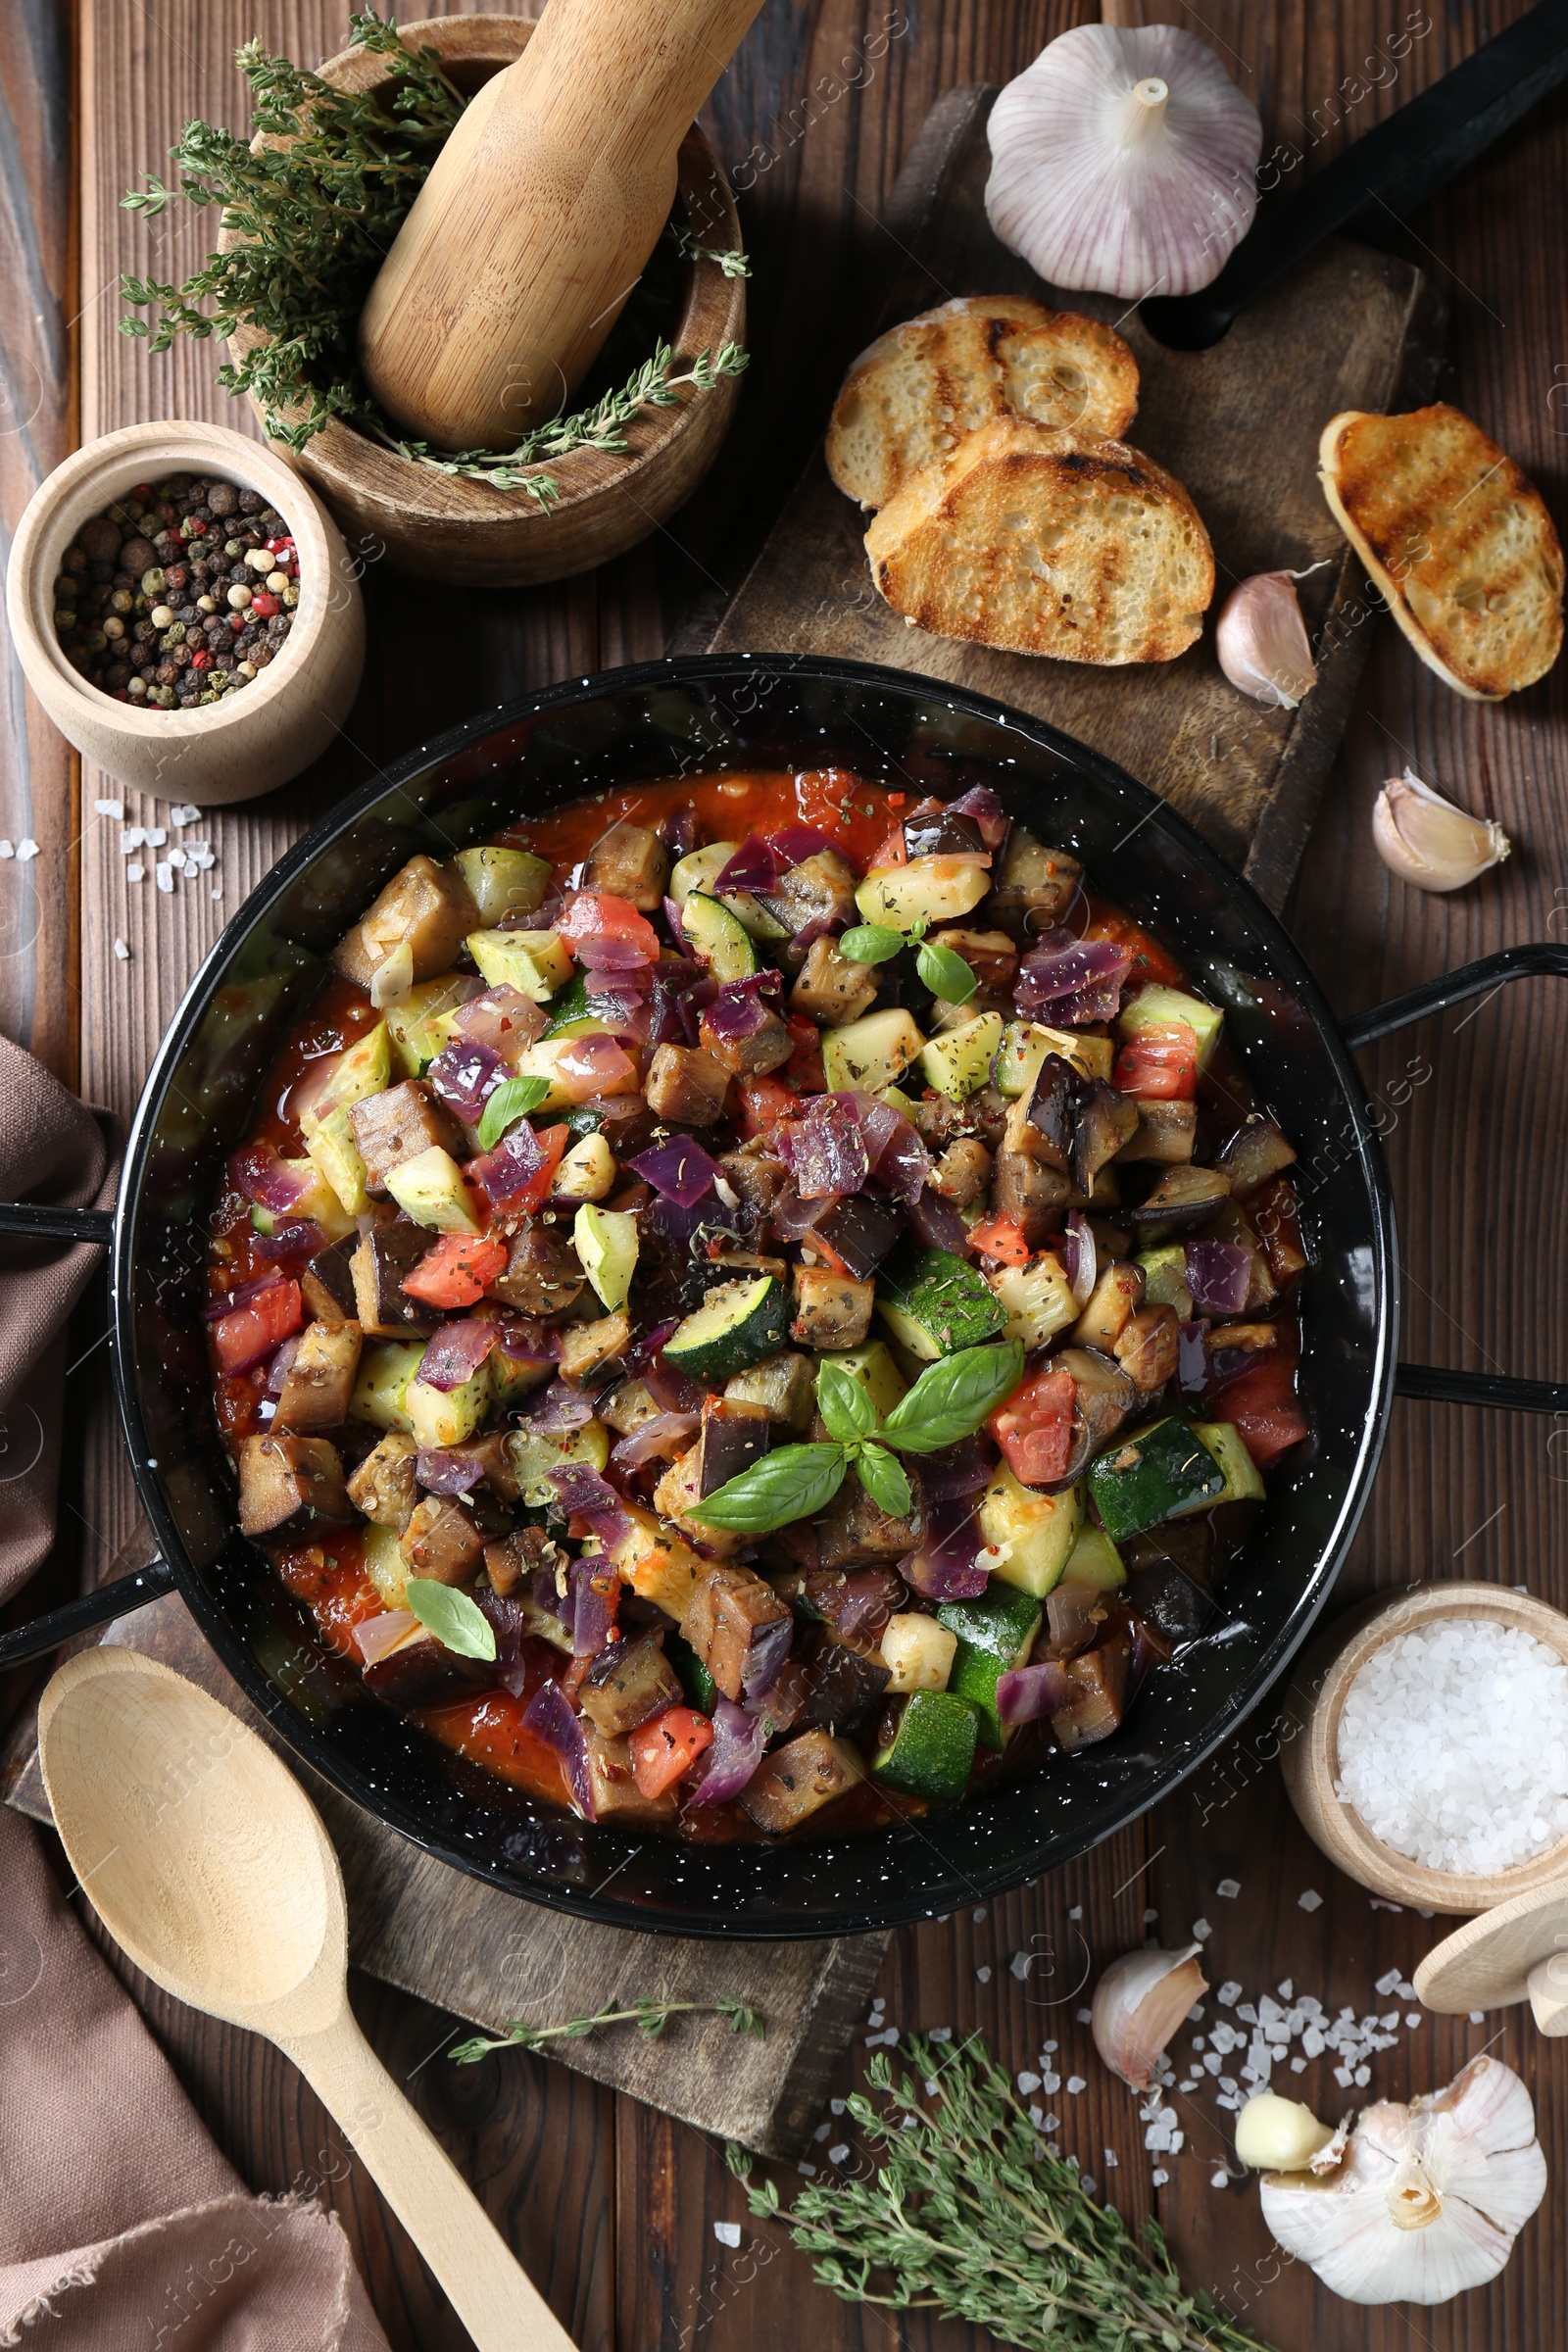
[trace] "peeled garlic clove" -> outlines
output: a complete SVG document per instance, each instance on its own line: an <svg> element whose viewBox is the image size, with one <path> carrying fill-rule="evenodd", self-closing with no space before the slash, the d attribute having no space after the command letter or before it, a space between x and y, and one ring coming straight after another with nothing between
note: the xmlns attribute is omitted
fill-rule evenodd
<svg viewBox="0 0 1568 2352"><path fill-rule="evenodd" d="M1248 577L1230 594L1218 617L1215 652L1226 678L1241 692L1265 705L1294 709L1317 682L1317 672L1295 586L1288 571L1273 571Z"/></svg>
<svg viewBox="0 0 1568 2352"><path fill-rule="evenodd" d="M1336 2136L1332 2128L1321 2123L1306 2106L1265 2089L1250 2096L1238 2115L1235 2139L1237 2157L1245 2165L1259 2171L1284 2172L1307 2169Z"/></svg>
<svg viewBox="0 0 1568 2352"><path fill-rule="evenodd" d="M1446 892L1462 888L1510 856L1511 844L1501 827L1490 819L1476 818L1446 800L1406 767L1401 778L1389 778L1373 808L1374 843L1385 864L1401 879L1428 892Z"/></svg>
<svg viewBox="0 0 1568 2352"><path fill-rule="evenodd" d="M1102 1974L1092 2002L1092 2034L1098 2050L1109 2070L1136 2090L1150 2087L1152 2067L1193 2006L1209 1988L1196 1958L1201 1946L1195 1942L1179 1953L1147 1946L1123 1956Z"/></svg>
<svg viewBox="0 0 1568 2352"><path fill-rule="evenodd" d="M1054 288L1095 290L1132 300L1192 292L1210 283L1252 221L1262 126L1256 110L1230 78L1209 45L1191 32L1165 24L1136 28L1085 24L1060 33L997 100L988 124L993 166L986 193L987 213L998 235Z"/></svg>
<svg viewBox="0 0 1568 2352"><path fill-rule="evenodd" d="M1363 2305L1398 2301L1436 2304L1496 2276L1506 2262L1518 2231L1544 2195L1546 2174L1528 2091L1513 2071L1485 2055L1473 2061L1446 2090L1410 2103L1381 2102L1363 2111L1334 2163L1332 2142L1307 2171L1268 2175L1260 2187L1263 2216L1278 2243L1310 2266L1334 2292Z"/></svg>

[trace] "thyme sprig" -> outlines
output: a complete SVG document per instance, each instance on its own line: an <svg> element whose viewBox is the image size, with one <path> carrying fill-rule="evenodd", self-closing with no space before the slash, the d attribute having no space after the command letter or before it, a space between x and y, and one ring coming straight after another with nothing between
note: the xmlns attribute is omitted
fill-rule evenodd
<svg viewBox="0 0 1568 2352"><path fill-rule="evenodd" d="M179 284L126 275L121 283L124 301L155 318L122 317L120 330L164 353L178 337L229 339L243 325L259 338L249 350L220 367L217 379L231 395L255 397L270 437L298 453L334 417L431 469L523 490L548 509L561 490L540 463L584 447L620 455L626 428L643 408L672 406L687 387L700 394L745 369L748 354L733 342L701 354L679 375L663 339L624 384L578 412L537 427L511 450L445 453L400 436L372 400L357 362L357 323L369 286L466 100L443 73L434 47L407 47L391 20L368 8L350 15L350 44L383 60L394 88L388 105L338 88L251 40L237 50L235 63L252 95L252 131L244 136L197 120L186 125L171 154L178 169L176 186L152 173L121 199L123 208L154 220L179 195L198 208L218 207L232 242ZM678 259L709 258L729 277L751 274L745 254L699 245L687 224L671 219L663 238Z"/></svg>
<svg viewBox="0 0 1568 2352"><path fill-rule="evenodd" d="M644 1996L619 2009L609 2003L596 2013L542 2027L520 2020L513 2021L500 2036L478 2036L454 2046L449 2056L459 2064L474 2063L492 2051L510 2047L535 2049L556 2038L583 2038L607 2026L634 2022L646 2038L659 2039L674 2016L691 2012L724 2017L733 2033L764 2040L767 2029L762 2014L731 1995L710 2002L673 1999L665 1988L658 1997Z"/></svg>
<svg viewBox="0 0 1568 2352"><path fill-rule="evenodd" d="M1157 2225L1145 2224L1146 2250L1112 2208L1099 2206L1085 2191L1075 2166L1047 2149L980 2038L941 2050L913 2035L905 2044L919 2079L896 2075L881 2052L867 2070L882 2106L860 2093L847 2100L847 2113L878 2160L870 2179L831 2179L809 2184L784 2209L774 2182L751 2185L751 2155L733 2144L726 2150L731 2171L744 2182L754 2217L786 2222L797 2246L815 2258L815 2277L846 2300L898 2309L928 2309L975 2324L1030 2352L1259 2352L1259 2339L1182 2282Z"/></svg>

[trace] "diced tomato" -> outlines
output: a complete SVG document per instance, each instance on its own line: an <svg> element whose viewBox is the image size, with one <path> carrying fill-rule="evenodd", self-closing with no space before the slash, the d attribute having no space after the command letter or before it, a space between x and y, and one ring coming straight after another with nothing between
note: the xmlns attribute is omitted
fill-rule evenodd
<svg viewBox="0 0 1568 2352"><path fill-rule="evenodd" d="M515 1194L510 1196L500 1204L509 1217L528 1212L540 1206L551 1192L556 1171L570 1140L570 1131L564 1123L536 1130L536 1139L544 1153L542 1164L524 1186Z"/></svg>
<svg viewBox="0 0 1568 2352"><path fill-rule="evenodd" d="M1028 1262L1031 1253L1018 1223L1010 1218L997 1216L971 1226L969 1237L971 1246L982 1253L1008 1265L1023 1266Z"/></svg>
<svg viewBox="0 0 1568 2352"><path fill-rule="evenodd" d="M1115 1060L1111 1083L1119 1092L1140 1098L1188 1102L1196 1098L1198 1075L1198 1041L1196 1033L1186 1022L1177 1021L1142 1029L1122 1046Z"/></svg>
<svg viewBox="0 0 1568 2352"><path fill-rule="evenodd" d="M220 1372L229 1375L240 1374L262 1360L283 1340L301 1328L304 1307L298 1283L286 1278L269 1286L241 1307L237 1307L214 1323L211 1331Z"/></svg>
<svg viewBox="0 0 1568 2352"><path fill-rule="evenodd" d="M821 1051L821 1034L816 1023L807 1015L789 1015L787 1025L794 1042L794 1049L785 1068L785 1078L802 1093L818 1094L828 1091Z"/></svg>
<svg viewBox="0 0 1568 2352"><path fill-rule="evenodd" d="M399 1286L408 1294L438 1309L459 1308L475 1303L506 1266L509 1250L504 1243L490 1238L452 1233L443 1236Z"/></svg>
<svg viewBox="0 0 1568 2352"><path fill-rule="evenodd" d="M1014 1476L1025 1485L1049 1484L1063 1477L1070 1454L1076 1387L1071 1372L1046 1366L1025 1380L991 1416L989 1425Z"/></svg>
<svg viewBox="0 0 1568 2352"><path fill-rule="evenodd" d="M1222 1386L1214 1409L1216 1418L1234 1423L1256 1466L1264 1470L1308 1434L1308 1423L1295 1388L1295 1353L1281 1349L1262 1354L1253 1366Z"/></svg>
<svg viewBox="0 0 1568 2352"><path fill-rule="evenodd" d="M578 1690L588 1677L594 1662L592 1657L585 1656L572 1659L564 1665L556 1677L565 1696L574 1703Z"/></svg>
<svg viewBox="0 0 1568 2352"><path fill-rule="evenodd" d="M796 1118L802 1109L799 1098L781 1078L771 1074L742 1080L735 1089L741 1105L744 1140L770 1135L780 1122Z"/></svg>
<svg viewBox="0 0 1568 2352"><path fill-rule="evenodd" d="M713 1732L710 1719L689 1707L673 1706L631 1733L629 1742L634 1780L644 1798L656 1799L683 1776L712 1741Z"/></svg>
<svg viewBox="0 0 1568 2352"><path fill-rule="evenodd" d="M882 869L908 862L907 849L902 823L894 828L876 849L869 861L868 869Z"/></svg>
<svg viewBox="0 0 1568 2352"><path fill-rule="evenodd" d="M1090 920L1083 935L1086 939L1106 941L1131 950L1132 965L1128 975L1129 984L1155 982L1170 986L1181 986L1183 975L1180 968L1147 932L1118 910L1092 899Z"/></svg>
<svg viewBox="0 0 1568 2352"><path fill-rule="evenodd" d="M661 951L659 938L647 920L628 900L612 894L578 891L555 927L563 940L572 947L587 939L610 939L643 950L651 960L656 960Z"/></svg>

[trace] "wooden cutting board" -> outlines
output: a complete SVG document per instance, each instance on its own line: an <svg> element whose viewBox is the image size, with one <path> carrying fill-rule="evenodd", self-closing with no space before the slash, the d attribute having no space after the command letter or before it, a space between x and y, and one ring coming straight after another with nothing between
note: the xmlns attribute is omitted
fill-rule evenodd
<svg viewBox="0 0 1568 2352"><path fill-rule="evenodd" d="M1131 346L1141 369L1140 413L1128 438L1178 476L1190 491L1213 539L1218 579L1214 612L1237 581L1258 570L1324 565L1298 587L1319 662L1320 682L1295 712L1264 710L1232 689L1214 660L1212 615L1202 640L1174 663L1109 669L1011 655L934 636L905 623L873 590L861 541L866 516L832 486L818 449L716 628L710 617L675 648L816 653L885 664L983 691L1047 720L1118 761L1179 808L1277 909L1284 905L1318 806L1381 606L1328 512L1316 479L1318 433L1337 411L1415 406L1432 396L1443 325L1442 307L1419 270L1367 248L1339 242L1320 249L1205 354L1168 353L1119 302L1052 291L995 238L984 212L991 87L955 90L934 109L901 177L883 226L888 274L880 304L867 314L865 338L954 296L1020 292L1113 322Z"/></svg>
<svg viewBox="0 0 1568 2352"><path fill-rule="evenodd" d="M1212 533L1223 591L1250 570L1329 563L1300 588L1320 659L1322 681L1298 713L1266 712L1237 696L1216 669L1210 636L1174 665L1104 671L990 653L907 629L873 593L860 545L861 518L813 459L722 616L696 616L673 650L810 651L858 658L971 686L1050 720L1114 758L1176 804L1279 906L1292 883L1365 653L1373 608L1315 485L1316 434L1334 411L1427 398L1436 368L1437 308L1417 271L1358 247L1326 248L1208 355L1168 355L1103 300L1063 298L1119 323L1144 371L1136 441L1187 482ZM344 1863L358 1966L491 2030L519 2014L543 2023L666 1984L675 1998L737 1994L764 2012L766 2040L738 2039L713 2018L683 2018L656 2044L625 2029L551 2047L564 2062L686 2120L773 2155L798 2153L819 2114L827 2081L874 1984L887 1937L760 1946L654 1940L520 1904L424 1856L301 1767ZM991 235L983 208L991 89L956 90L933 111L901 177L883 226L890 268L866 335L955 294L1044 289ZM178 1602L167 1599L125 1620L109 1634L186 1674L259 1724ZM18 1726L0 1769L0 1788L19 1809L48 1819L29 1730ZM114 1564L126 1569L148 1555L144 1534Z"/></svg>

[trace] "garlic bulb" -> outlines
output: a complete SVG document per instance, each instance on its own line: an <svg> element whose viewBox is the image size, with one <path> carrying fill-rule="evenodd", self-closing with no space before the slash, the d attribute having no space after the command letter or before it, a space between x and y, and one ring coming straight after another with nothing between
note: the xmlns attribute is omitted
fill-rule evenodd
<svg viewBox="0 0 1568 2352"><path fill-rule="evenodd" d="M1253 2093L1241 2108L1236 2127L1236 2153L1242 2164L1260 2171L1291 2171L1308 2168L1336 2136L1331 2128L1319 2122L1305 2105L1285 2098L1267 2089Z"/></svg>
<svg viewBox="0 0 1568 2352"><path fill-rule="evenodd" d="M1547 2178L1528 2091L1512 2070L1484 2054L1471 2062L1446 2090L1405 2105L1383 2101L1365 2110L1346 2138L1339 2161L1304 2172L1266 2176L1260 2186L1264 2220L1280 2245L1308 2264L1330 2289L1354 2303L1440 2303L1497 2275L1506 2262L1518 2231L1543 2199Z"/></svg>
<svg viewBox="0 0 1568 2352"><path fill-rule="evenodd" d="M1195 1942L1180 1952L1148 1946L1126 1954L1106 1970L1098 1983L1092 2005L1092 2034L1098 2050L1109 2069L1136 2090L1150 2087L1152 2067L1193 2006L1209 1988L1196 1958L1201 1946Z"/></svg>
<svg viewBox="0 0 1568 2352"><path fill-rule="evenodd" d="M1436 792L1406 767L1401 778L1389 778L1373 808L1373 842L1386 865L1403 880L1428 892L1448 892L1465 886L1510 856L1511 843L1501 827L1492 820L1473 817Z"/></svg>
<svg viewBox="0 0 1568 2352"><path fill-rule="evenodd" d="M1238 690L1264 705L1294 710L1317 682L1317 673L1294 583L1287 571L1273 571L1250 576L1240 583L1225 602L1216 626L1216 653L1223 673Z"/></svg>
<svg viewBox="0 0 1568 2352"><path fill-rule="evenodd" d="M1000 239L1055 288L1097 291L1129 299L1189 293L1209 284L1252 221L1262 126L1256 110L1231 80L1209 45L1189 31L1166 25L1134 28L1083 24L1059 34L998 98L988 123L993 165L986 192L987 215Z"/></svg>

